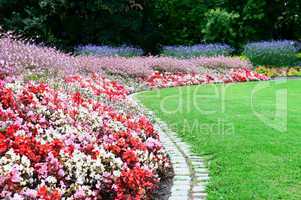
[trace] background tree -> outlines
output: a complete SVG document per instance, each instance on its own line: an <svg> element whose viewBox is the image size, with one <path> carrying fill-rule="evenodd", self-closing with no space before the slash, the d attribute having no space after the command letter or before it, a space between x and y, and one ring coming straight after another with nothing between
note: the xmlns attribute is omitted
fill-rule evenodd
<svg viewBox="0 0 301 200"><path fill-rule="evenodd" d="M218 8L216 9L212 9L208 11L205 15L206 19L205 27L201 30L204 35L204 41L209 42L219 42L228 43L234 45L236 44L237 34L238 33L236 28L237 22L240 16L239 14L232 12L230 13L223 9Z"/></svg>
<svg viewBox="0 0 301 200"><path fill-rule="evenodd" d="M117 45L122 44L131 44L140 46L147 52L158 53L160 45L173 44L191 44L203 42L226 42L236 46L240 46L248 41L276 39L301 39L301 1L291 0L113 0L29 0L0 0L0 26L7 30L13 30L27 37L31 37L42 42L64 48L69 48L75 45L88 43Z"/></svg>

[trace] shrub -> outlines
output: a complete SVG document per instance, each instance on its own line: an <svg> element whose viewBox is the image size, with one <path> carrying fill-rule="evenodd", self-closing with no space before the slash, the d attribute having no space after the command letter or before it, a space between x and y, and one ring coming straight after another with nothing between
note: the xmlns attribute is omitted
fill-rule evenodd
<svg viewBox="0 0 301 200"><path fill-rule="evenodd" d="M218 8L216 9L212 9L210 10L205 14L206 18L206 22L204 28L203 27L202 32L204 35L204 40L207 42L223 42L231 44L235 44L236 43L235 39L237 39L237 32L235 29L236 22L239 17L240 17L239 14L232 12L230 13L223 9Z"/></svg>
<svg viewBox="0 0 301 200"><path fill-rule="evenodd" d="M269 77L278 77L295 76L301 76L301 68L299 67L290 67L274 68L262 66L260 66L256 68L256 72L263 74Z"/></svg>
<svg viewBox="0 0 301 200"><path fill-rule="evenodd" d="M142 49L124 45L119 47L105 46L90 45L86 45L84 46L79 46L75 49L78 53L86 55L106 56L124 56L129 57L136 56L140 56L143 54L143 50Z"/></svg>
<svg viewBox="0 0 301 200"><path fill-rule="evenodd" d="M220 44L216 43L218 44L200 44L189 46L182 46L184 45L176 46L167 46L163 47L163 52L162 54L166 56L183 57L185 58L203 56L215 56L222 55L226 56L230 55L233 51L233 49L228 45L224 44Z"/></svg>
<svg viewBox="0 0 301 200"><path fill-rule="evenodd" d="M284 40L280 41L269 41L257 42L249 43L245 46L243 54L249 58L251 62L255 65L259 65L278 66L278 67L285 66L292 66L297 64L298 60L298 59L296 54L298 50L296 46L294 41Z"/></svg>
<svg viewBox="0 0 301 200"><path fill-rule="evenodd" d="M288 76L301 76L301 71L300 67L295 67L297 68L290 68L287 73Z"/></svg>

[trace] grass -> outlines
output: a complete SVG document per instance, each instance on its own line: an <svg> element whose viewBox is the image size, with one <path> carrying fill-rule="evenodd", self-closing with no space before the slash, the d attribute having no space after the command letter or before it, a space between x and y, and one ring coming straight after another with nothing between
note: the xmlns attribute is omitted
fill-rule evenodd
<svg viewBox="0 0 301 200"><path fill-rule="evenodd" d="M248 83L221 85L207 85L165 89L140 93L137 98L146 106L155 112L157 116L166 122L188 143L192 146L193 151L208 158L209 168L211 178L208 187L208 199L240 199L244 200L253 199L301 199L301 80L257 82Z"/></svg>

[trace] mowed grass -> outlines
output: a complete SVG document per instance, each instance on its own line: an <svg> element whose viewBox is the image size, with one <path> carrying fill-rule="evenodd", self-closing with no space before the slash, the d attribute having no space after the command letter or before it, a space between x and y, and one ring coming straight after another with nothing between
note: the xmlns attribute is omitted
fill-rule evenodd
<svg viewBox="0 0 301 200"><path fill-rule="evenodd" d="M192 146L193 151L207 159L211 178L207 190L209 199L240 199L244 200L253 199L301 199L301 80L256 82L222 85L206 85L164 89L142 93L137 96L140 101L173 129L188 143Z"/></svg>

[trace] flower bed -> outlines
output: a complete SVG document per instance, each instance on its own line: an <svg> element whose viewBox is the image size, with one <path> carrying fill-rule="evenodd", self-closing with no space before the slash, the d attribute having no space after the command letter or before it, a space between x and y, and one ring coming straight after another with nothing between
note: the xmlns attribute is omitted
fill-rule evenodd
<svg viewBox="0 0 301 200"><path fill-rule="evenodd" d="M294 76L301 77L301 67L279 67L277 68L271 67L260 66L256 68L256 72L263 74L269 77L289 77Z"/></svg>
<svg viewBox="0 0 301 200"><path fill-rule="evenodd" d="M167 156L151 123L143 116L131 116L126 113L116 110L98 100L98 97L123 100L127 92L122 86L101 77L84 78L80 76L67 77L63 83L57 83L56 88L46 84L30 82L29 83L17 82L0 84L0 111L1 115L0 148L0 197L16 199L59 199L63 198L80 199L131 199L147 199L155 188L160 178L158 174L163 174L170 166Z"/></svg>
<svg viewBox="0 0 301 200"><path fill-rule="evenodd" d="M187 58L203 56L221 56L219 55L229 56L235 50L226 44L220 44L216 43L218 44L198 44L190 46L179 45L173 46L165 46L164 45L162 54L166 56L181 57Z"/></svg>
<svg viewBox="0 0 301 200"><path fill-rule="evenodd" d="M297 46L295 41L283 40L279 40L281 41L269 41L255 42L249 43L245 46L243 54L250 59L250 61L256 66L261 65L278 66L276 67L287 66L293 66L299 63L300 63L300 61L297 56L296 53L297 53L299 49Z"/></svg>
<svg viewBox="0 0 301 200"><path fill-rule="evenodd" d="M74 50L80 54L90 55L103 56L123 56L127 57L136 56L142 56L143 54L143 50L139 48L137 48L130 46L123 45L118 47L108 46L107 45L99 46L90 44L88 45L83 45L79 46Z"/></svg>
<svg viewBox="0 0 301 200"><path fill-rule="evenodd" d="M251 81L266 80L270 79L266 76L252 71L246 68L242 68L238 69L233 69L229 71L225 74L219 75L214 75L206 73L205 74L189 73L191 74L179 73L165 73L155 72L149 77L144 80L147 86L151 88L160 88L180 86L189 85L205 84L212 83L221 83L242 82Z"/></svg>
<svg viewBox="0 0 301 200"><path fill-rule="evenodd" d="M52 73L56 76L62 74L90 73L117 74L128 77L147 77L155 71L160 71L176 73L179 72L192 73L190 72L198 73L202 67L216 69L224 69L239 68L246 67L251 69L252 65L248 61L237 58L220 56L214 57L198 57L187 59L182 59L170 57L129 57L102 57L81 55L77 56L68 55L54 49L36 45L21 40L17 40L12 37L6 36L0 37L0 60L4 60L9 63L15 66L16 73L22 74L25 70L38 71L42 70Z"/></svg>

